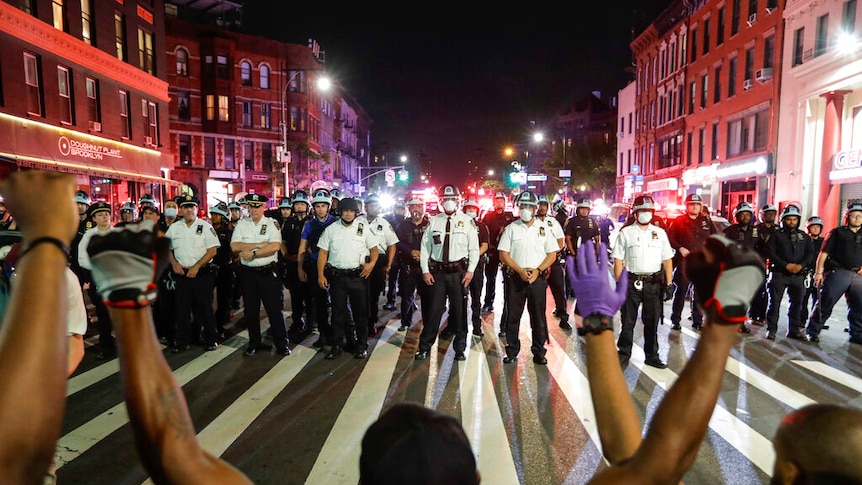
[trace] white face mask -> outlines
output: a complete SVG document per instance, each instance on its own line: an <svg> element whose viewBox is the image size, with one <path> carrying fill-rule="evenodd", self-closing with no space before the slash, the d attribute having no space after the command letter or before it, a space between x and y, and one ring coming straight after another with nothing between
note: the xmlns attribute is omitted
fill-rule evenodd
<svg viewBox="0 0 862 485"><path fill-rule="evenodd" d="M478 212L471 210L467 210L469 211L465 211L466 215L474 219L477 218L478 214Z"/></svg>
<svg viewBox="0 0 862 485"><path fill-rule="evenodd" d="M533 218L533 210L532 210L528 208L521 208L519 212L519 216L522 221L524 222L528 222L532 220Z"/></svg>
<svg viewBox="0 0 862 485"><path fill-rule="evenodd" d="M449 200L445 200L442 204L443 210L448 213L452 213L453 212L457 209L457 204L454 200L448 199Z"/></svg>
<svg viewBox="0 0 862 485"><path fill-rule="evenodd" d="M173 218L177 217L178 211L178 209L173 207L167 207L169 208L165 208L165 216L169 218Z"/></svg>
<svg viewBox="0 0 862 485"><path fill-rule="evenodd" d="M652 217L651 213L647 211L638 212L637 219L640 224L647 224L651 221Z"/></svg>
<svg viewBox="0 0 862 485"><path fill-rule="evenodd" d="M249 215L249 210L247 209L242 209L242 216L243 218L247 218Z"/></svg>

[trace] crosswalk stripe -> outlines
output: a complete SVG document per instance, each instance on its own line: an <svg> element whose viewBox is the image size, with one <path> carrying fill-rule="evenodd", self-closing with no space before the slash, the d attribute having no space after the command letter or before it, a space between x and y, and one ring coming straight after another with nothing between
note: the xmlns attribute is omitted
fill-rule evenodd
<svg viewBox="0 0 862 485"><path fill-rule="evenodd" d="M392 325L384 328L378 342L363 369L316 459L306 483L317 484L356 484L359 480L359 460L361 449L359 445L366 429L378 418L382 409L401 350L400 346L392 344L389 340L395 332Z"/></svg>
<svg viewBox="0 0 862 485"><path fill-rule="evenodd" d="M71 378L67 382L67 389L66 396L68 397L119 372L119 359L113 359ZM160 349L163 350L167 347L160 344Z"/></svg>
<svg viewBox="0 0 862 485"><path fill-rule="evenodd" d="M855 391L862 389L862 379L830 366L822 362L797 360L791 360L791 362L810 371L820 375L849 388Z"/></svg>
<svg viewBox="0 0 862 485"><path fill-rule="evenodd" d="M108 410L60 438L57 444L56 459L58 469L80 456L103 439L127 423L128 419L125 403L121 402ZM221 345L216 351L206 352L174 371L174 376L180 386L183 386L238 350L238 348L228 345ZM226 343L237 343L242 338L247 338L247 331L242 331Z"/></svg>

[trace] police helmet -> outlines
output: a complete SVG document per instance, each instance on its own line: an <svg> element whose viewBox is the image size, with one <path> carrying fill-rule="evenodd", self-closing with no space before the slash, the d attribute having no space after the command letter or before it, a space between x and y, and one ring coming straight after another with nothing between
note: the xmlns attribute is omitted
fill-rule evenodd
<svg viewBox="0 0 862 485"><path fill-rule="evenodd" d="M228 205L228 209L231 210L241 210L241 207L239 203L235 201L233 201Z"/></svg>
<svg viewBox="0 0 862 485"><path fill-rule="evenodd" d="M480 206L478 201L476 197L474 196L469 196L463 204L463 208L472 207L474 207L478 209Z"/></svg>
<svg viewBox="0 0 862 485"><path fill-rule="evenodd" d="M126 202L121 206L120 210L121 212L126 211L132 212L133 214L136 210L136 207L130 202Z"/></svg>
<svg viewBox="0 0 862 485"><path fill-rule="evenodd" d="M330 193L324 189L318 189L314 194L311 201L312 205L319 203L325 203L331 205L332 202Z"/></svg>
<svg viewBox="0 0 862 485"><path fill-rule="evenodd" d="M524 191L519 194L517 202L518 206L538 206L538 197L532 192L528 191Z"/></svg>
<svg viewBox="0 0 862 485"><path fill-rule="evenodd" d="M753 214L753 208L750 203L746 202L740 202L736 207L734 210L734 216L735 216L743 212L748 212Z"/></svg>
<svg viewBox="0 0 862 485"><path fill-rule="evenodd" d="M855 211L862 211L862 202L855 202L848 204L847 213Z"/></svg>
<svg viewBox="0 0 862 485"><path fill-rule="evenodd" d="M782 212L781 216L782 222L786 217L795 216L801 218L801 213L799 209L796 205L788 205Z"/></svg>
<svg viewBox="0 0 862 485"><path fill-rule="evenodd" d="M420 205L424 207L424 203L422 199L418 197L413 197L407 201L405 205Z"/></svg>
<svg viewBox="0 0 862 485"><path fill-rule="evenodd" d="M78 190L75 195L75 202L81 204L90 205L91 201L90 196L87 192L82 190Z"/></svg>
<svg viewBox="0 0 862 485"><path fill-rule="evenodd" d="M146 204L157 205L156 201L152 194L144 194L139 200L138 206Z"/></svg>
<svg viewBox="0 0 862 485"><path fill-rule="evenodd" d="M341 200L338 207L342 213L345 211L350 211L359 212L359 201L352 197L346 197Z"/></svg>
<svg viewBox="0 0 862 485"><path fill-rule="evenodd" d="M447 184L441 187L439 194L439 198L460 198L460 192L458 188L452 185Z"/></svg>
<svg viewBox="0 0 862 485"><path fill-rule="evenodd" d="M331 197L331 198L340 201L343 199L343 195L339 189L335 188L334 188L329 192Z"/></svg>
<svg viewBox="0 0 862 485"><path fill-rule="evenodd" d="M693 203L702 204L703 204L703 200L701 196L701 195L694 193L686 196L685 200L685 204Z"/></svg>
<svg viewBox="0 0 862 485"><path fill-rule="evenodd" d="M647 195L643 195L635 198L634 202L632 206L632 211L645 210L655 210L655 204L654 200L651 196Z"/></svg>
<svg viewBox="0 0 862 485"><path fill-rule="evenodd" d="M554 201L553 207L554 211L560 212L558 211L562 210L565 210L565 202L561 199Z"/></svg>
<svg viewBox="0 0 862 485"><path fill-rule="evenodd" d="M292 203L291 199L287 197L282 197L279 204L279 209L286 208L292 208Z"/></svg>
<svg viewBox="0 0 862 485"><path fill-rule="evenodd" d="M583 198L578 201L576 208L587 208L591 209L592 207L592 202L587 198Z"/></svg>
<svg viewBox="0 0 862 485"><path fill-rule="evenodd" d="M494 199L500 199L507 200L507 197L505 193L501 191L495 192Z"/></svg>
<svg viewBox="0 0 862 485"><path fill-rule="evenodd" d="M806 225L806 229L810 227L810 226L817 225L821 226L821 230L824 226L823 220L820 217L816 216L812 216L807 220Z"/></svg>
<svg viewBox="0 0 862 485"><path fill-rule="evenodd" d="M303 202L307 204L310 204L307 193L305 191L301 190L297 190L294 194L292 201L292 204L295 204L299 202Z"/></svg>
<svg viewBox="0 0 862 485"><path fill-rule="evenodd" d="M230 217L229 212L228 205L223 202L219 202L209 210L210 214L218 214L224 217Z"/></svg>
<svg viewBox="0 0 862 485"><path fill-rule="evenodd" d="M400 200L394 203L393 209L406 209L406 203L403 201Z"/></svg>
<svg viewBox="0 0 862 485"><path fill-rule="evenodd" d="M371 195L367 196L364 202L366 206L373 204L378 204L379 206L380 200L379 195L375 194L369 194Z"/></svg>
<svg viewBox="0 0 862 485"><path fill-rule="evenodd" d="M777 212L777 208L775 205L771 204L766 204L759 210L762 212L768 212L770 211Z"/></svg>
<svg viewBox="0 0 862 485"><path fill-rule="evenodd" d="M544 195L539 195L537 200L538 204L543 204L550 205L550 203L546 196Z"/></svg>

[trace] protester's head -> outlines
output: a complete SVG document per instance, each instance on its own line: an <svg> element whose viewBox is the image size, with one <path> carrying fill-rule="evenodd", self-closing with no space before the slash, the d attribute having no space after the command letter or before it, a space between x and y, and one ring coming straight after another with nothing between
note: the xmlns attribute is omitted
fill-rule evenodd
<svg viewBox="0 0 862 485"><path fill-rule="evenodd" d="M454 418L412 403L401 403L392 407L367 429L361 444L360 469L360 480L363 485L414 484L478 484L480 479L472 449L463 428Z"/></svg>
<svg viewBox="0 0 862 485"><path fill-rule="evenodd" d="M859 464L859 458L862 454L862 410L828 404L817 404L802 408L785 416L782 420L773 440L776 453L776 459L772 480L772 484L862 484L862 468Z"/></svg>

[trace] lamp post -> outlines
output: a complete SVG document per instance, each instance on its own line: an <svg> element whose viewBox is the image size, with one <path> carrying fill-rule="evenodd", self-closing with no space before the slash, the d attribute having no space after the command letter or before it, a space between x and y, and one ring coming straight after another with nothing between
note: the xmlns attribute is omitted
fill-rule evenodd
<svg viewBox="0 0 862 485"><path fill-rule="evenodd" d="M287 81L285 82L281 92L281 142L280 159L283 164L284 172L284 197L289 197L289 165L291 162L291 153L288 149L287 103L287 92L288 88L301 72L312 71L319 71L323 68L303 68L290 70L291 74ZM326 91L330 88L331 82L327 77L323 76L317 80L317 88L322 91ZM273 181L273 197L275 194L275 181Z"/></svg>

